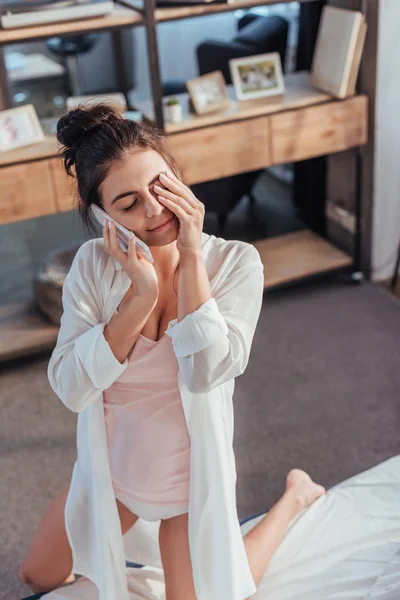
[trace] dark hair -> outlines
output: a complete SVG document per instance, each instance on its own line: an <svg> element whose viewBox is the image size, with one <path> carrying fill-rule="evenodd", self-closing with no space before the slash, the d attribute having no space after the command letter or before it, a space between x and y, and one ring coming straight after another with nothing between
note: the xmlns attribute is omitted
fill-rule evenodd
<svg viewBox="0 0 400 600"><path fill-rule="evenodd" d="M59 119L57 126L57 138L62 145L61 154L67 174L76 178L79 198L77 209L87 230L92 234L96 234L95 221L90 210L90 205L94 203L100 206L100 198L98 190L113 162L120 159L125 151L130 150L152 149L162 157L177 177L183 179L178 166L164 143L165 133L153 124L140 123L124 118L110 106L106 104L98 104L91 107L80 106Z"/></svg>

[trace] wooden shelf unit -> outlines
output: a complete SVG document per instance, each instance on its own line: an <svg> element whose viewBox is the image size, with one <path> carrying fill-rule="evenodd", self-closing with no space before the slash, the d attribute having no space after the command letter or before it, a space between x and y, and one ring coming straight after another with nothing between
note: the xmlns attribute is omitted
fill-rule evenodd
<svg viewBox="0 0 400 600"><path fill-rule="evenodd" d="M49 350L53 348L56 342L59 328L44 319L31 301L27 301L9 305L0 305L0 363L26 355Z"/></svg>
<svg viewBox="0 0 400 600"><path fill-rule="evenodd" d="M55 36L73 35L82 33L107 31L113 29L146 25L141 3L128 0L119 0L113 13L103 16L91 18L5 30L0 28L0 46L5 45L40 40ZM248 9L254 7L276 4L276 0L238 0L237 2L177 7L169 7L157 8L154 13L155 19L157 23L235 11L241 9ZM279 0L279 2L288 3L293 0ZM314 0L300 0L304 2L311 2Z"/></svg>
<svg viewBox="0 0 400 600"><path fill-rule="evenodd" d="M263 101L233 102L227 111L200 116L193 115L186 111L183 123L165 126L169 145L182 167L186 183L192 184L286 162L299 161L362 146L367 142L368 98L362 95L344 100L337 100L312 88L308 73L298 73L286 76L286 93L283 97ZM54 136L47 136L43 142L0 155L0 224L73 209L75 205L75 196L67 180L58 152L60 146ZM266 289L337 269L351 268L354 259L308 230L268 239L254 241L264 264ZM0 46L4 44L83 32L112 30L117 33L121 28L145 24L149 35L155 36L155 23L275 3L271 0L255 0L230 4L156 9L149 22L148 5L144 15L129 7L119 7L114 15L78 22L0 32ZM58 328L45 321L30 302L0 307L0 362L26 354L53 348L56 340ZM161 114L149 102L139 106L148 119L157 121ZM158 73L157 40L151 46L150 65ZM152 81L155 97L160 94L159 82L153 73ZM27 186L26 181L37 181L34 194L31 185Z"/></svg>
<svg viewBox="0 0 400 600"><path fill-rule="evenodd" d="M295 280L303 279L315 275L349 267L353 262L351 257L309 230L303 230L298 232L291 233L253 242L260 255L264 265L265 285L266 289L277 287Z"/></svg>

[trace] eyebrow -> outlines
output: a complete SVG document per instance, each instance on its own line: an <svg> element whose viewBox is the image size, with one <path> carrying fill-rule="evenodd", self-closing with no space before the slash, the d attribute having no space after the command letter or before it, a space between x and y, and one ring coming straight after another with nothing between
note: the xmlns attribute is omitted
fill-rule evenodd
<svg viewBox="0 0 400 600"><path fill-rule="evenodd" d="M128 192L123 192L114 197L111 203L112 206L116 201L125 197L133 195L137 193L136 191L126 191ZM159 176L161 172L155 176L148 184L148 186L152 185L159 177Z"/></svg>

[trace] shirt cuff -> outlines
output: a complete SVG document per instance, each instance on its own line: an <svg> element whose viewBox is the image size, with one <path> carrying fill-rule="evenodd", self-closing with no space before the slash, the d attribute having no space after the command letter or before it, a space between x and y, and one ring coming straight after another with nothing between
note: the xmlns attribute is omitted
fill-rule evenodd
<svg viewBox="0 0 400 600"><path fill-rule="evenodd" d="M179 322L175 319L169 322L168 326L165 332L171 338L176 357L180 358L192 355L215 343L222 336L227 336L229 331L226 323L218 308L215 298L210 298L205 302L195 311L187 315Z"/></svg>
<svg viewBox="0 0 400 600"><path fill-rule="evenodd" d="M111 386L125 370L128 365L128 358L125 359L123 363L120 363L112 351L104 335L104 328L108 324L104 322L98 324L79 336L74 342L75 350L78 357L89 377L96 388L104 390Z"/></svg>

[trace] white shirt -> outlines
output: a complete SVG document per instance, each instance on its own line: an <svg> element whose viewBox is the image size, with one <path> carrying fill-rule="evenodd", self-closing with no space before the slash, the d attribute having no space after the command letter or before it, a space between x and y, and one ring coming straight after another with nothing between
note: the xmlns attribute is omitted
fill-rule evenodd
<svg viewBox="0 0 400 600"><path fill-rule="evenodd" d="M202 232L202 257L209 277L212 297L178 323L176 319L170 321L167 328L179 366L178 382L191 443L189 520L189 545L197 600L245 600L256 592L245 549L236 507L236 467L232 443L234 426L233 403L234 379L243 373L248 363L252 341L261 309L264 289L264 268L255 246L245 242L220 238ZM56 345L48 364L48 377L52 388L67 408L77 413L77 455L65 509L65 524L73 558L73 572L90 578L98 588L100 600L128 600L125 560L162 567L158 543L159 522L147 522L139 519L128 533L122 536L109 466L102 393L128 368L128 358L122 364L117 360L102 333L132 282L118 261L105 252L102 237L85 242L76 254L63 286L63 312Z"/></svg>

